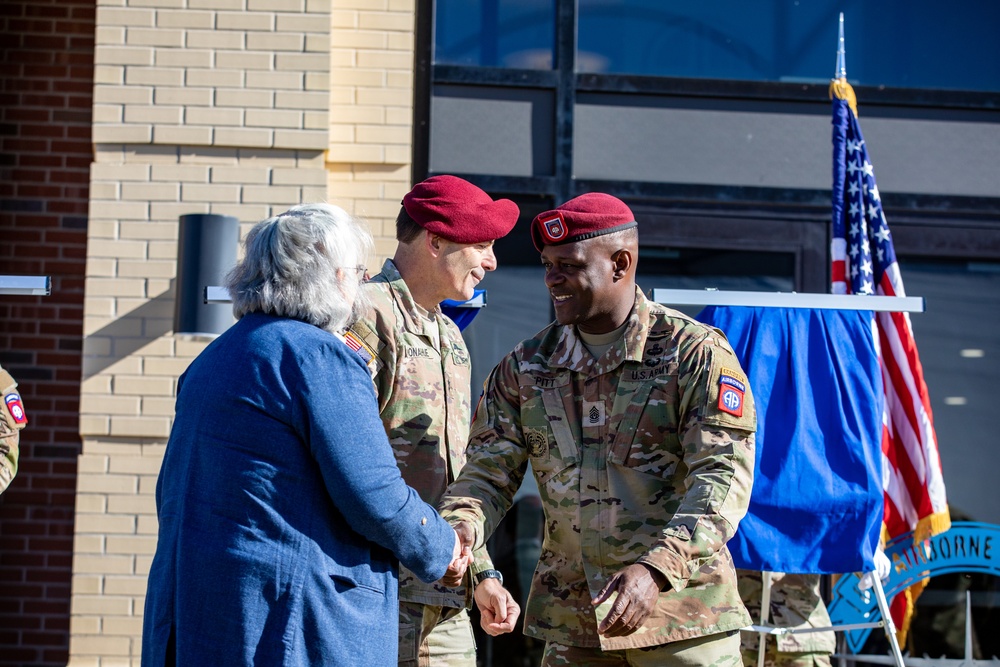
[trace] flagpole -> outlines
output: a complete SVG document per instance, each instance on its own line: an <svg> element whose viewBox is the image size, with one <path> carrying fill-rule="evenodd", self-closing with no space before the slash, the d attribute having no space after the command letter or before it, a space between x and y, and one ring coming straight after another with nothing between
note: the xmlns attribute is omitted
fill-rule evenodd
<svg viewBox="0 0 1000 667"><path fill-rule="evenodd" d="M837 56L834 79L846 79L845 43L844 34L844 14L840 11L839 18L839 32Z"/></svg>
<svg viewBox="0 0 1000 667"><path fill-rule="evenodd" d="M848 119L848 123L857 123L857 102L853 89L847 81L846 74L846 65L844 29L844 17L842 11L839 15L837 61L835 75L830 87L830 95L846 102L853 117ZM877 571L872 573L872 578L879 608L885 623L885 633L890 645L890 652L896 667L904 667L904 664L895 626L888 603L885 598L880 579ZM863 149L863 142L859 142L854 150ZM835 156L839 156L837 152L837 141L835 132ZM838 194L835 182L834 195ZM839 194L843 197L843 187ZM882 225L886 224L882 215ZM843 215L842 209L837 215ZM850 146L847 152L851 152ZM841 150L846 146L842 145Z"/></svg>

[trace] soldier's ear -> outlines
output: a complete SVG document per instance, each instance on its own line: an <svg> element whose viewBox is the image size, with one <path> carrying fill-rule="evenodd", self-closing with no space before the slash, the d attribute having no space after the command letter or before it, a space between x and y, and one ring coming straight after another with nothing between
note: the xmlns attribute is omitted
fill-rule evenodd
<svg viewBox="0 0 1000 667"><path fill-rule="evenodd" d="M431 256L436 258L441 255L443 248L445 239L442 237L430 231L425 231L425 237L424 242L427 250Z"/></svg>
<svg viewBox="0 0 1000 667"><path fill-rule="evenodd" d="M614 267L613 276L616 281L624 279L628 274L633 265L633 256L631 251L627 249L619 249L611 257Z"/></svg>

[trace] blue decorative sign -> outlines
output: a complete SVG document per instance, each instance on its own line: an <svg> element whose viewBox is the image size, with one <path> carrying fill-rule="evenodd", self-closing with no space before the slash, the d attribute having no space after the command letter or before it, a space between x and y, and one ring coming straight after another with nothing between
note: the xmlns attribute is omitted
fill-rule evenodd
<svg viewBox="0 0 1000 667"><path fill-rule="evenodd" d="M1000 525L970 522L954 522L951 529L919 544L914 544L912 532L900 535L887 545L886 553L893 565L889 578L883 584L888 599L924 578L959 572L975 572L1000 576ZM875 622L882 618L873 592L859 590L860 577L854 574L841 577L837 584L829 611L833 625ZM859 653L872 629L849 631L844 633L848 650L852 653Z"/></svg>

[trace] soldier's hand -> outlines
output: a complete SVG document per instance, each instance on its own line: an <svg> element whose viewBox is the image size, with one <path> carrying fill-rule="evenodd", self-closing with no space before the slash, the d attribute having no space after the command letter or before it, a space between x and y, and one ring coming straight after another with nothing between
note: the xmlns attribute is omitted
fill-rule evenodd
<svg viewBox="0 0 1000 667"><path fill-rule="evenodd" d="M481 627L488 635L497 636L512 631L520 614L520 608L507 589L503 587L496 578L486 578L475 587L474 597L481 616Z"/></svg>
<svg viewBox="0 0 1000 667"><path fill-rule="evenodd" d="M475 544L475 533L472 525L465 521L460 521L452 525L463 547L468 547L470 550L474 548Z"/></svg>
<svg viewBox="0 0 1000 667"><path fill-rule="evenodd" d="M627 566L615 574L592 601L593 606L601 604L617 591L618 595L607 615L598 627L598 632L607 637L618 637L630 635L639 629L654 609L660 592L667 582L663 574L649 567L638 563Z"/></svg>
<svg viewBox="0 0 1000 667"><path fill-rule="evenodd" d="M472 552L470 546L468 546L458 532L455 532L455 541L453 551L453 558L447 569L445 574L440 580L443 585L450 587L457 587L462 585L467 569L472 561Z"/></svg>

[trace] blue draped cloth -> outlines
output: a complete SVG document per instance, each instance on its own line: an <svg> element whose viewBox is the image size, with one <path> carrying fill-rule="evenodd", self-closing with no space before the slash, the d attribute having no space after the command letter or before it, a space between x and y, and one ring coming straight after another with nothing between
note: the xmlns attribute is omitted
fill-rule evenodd
<svg viewBox="0 0 1000 667"><path fill-rule="evenodd" d="M860 311L784 308L708 307L697 316L699 320L723 330L742 364L754 395L758 421L755 475L749 510L728 546L737 567L754 570L807 573L843 573L873 571L873 556L879 540L883 511L883 493L881 479L882 382L872 329L872 312Z"/></svg>

